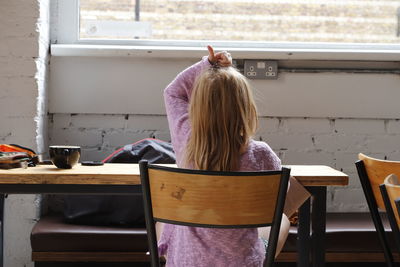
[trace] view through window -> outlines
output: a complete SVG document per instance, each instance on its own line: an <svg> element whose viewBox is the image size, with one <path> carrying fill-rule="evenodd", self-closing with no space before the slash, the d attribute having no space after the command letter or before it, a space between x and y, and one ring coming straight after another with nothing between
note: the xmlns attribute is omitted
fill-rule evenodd
<svg viewBox="0 0 400 267"><path fill-rule="evenodd" d="M266 42L317 42L340 43L377 43L398 44L400 40L400 1L386 0L251 0L205 0L201 1L189 0L80 0L80 39L110 39L173 40L184 41L188 40Z"/></svg>

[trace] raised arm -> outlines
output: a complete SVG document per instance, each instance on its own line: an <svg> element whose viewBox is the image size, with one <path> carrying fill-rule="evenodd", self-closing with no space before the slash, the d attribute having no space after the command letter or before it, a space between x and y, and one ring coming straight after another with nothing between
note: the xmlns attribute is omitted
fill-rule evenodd
<svg viewBox="0 0 400 267"><path fill-rule="evenodd" d="M181 155L190 133L190 127L188 117L190 96L192 92L194 83L196 79L202 72L204 70L211 66L207 56L204 56L201 61L189 67L177 75L177 77L168 85L164 91L164 98L169 127L173 146L177 157L178 164L179 166Z"/></svg>
<svg viewBox="0 0 400 267"><path fill-rule="evenodd" d="M180 73L177 76L167 87L164 91L164 98L171 136L172 142L176 154L178 166L180 165L184 149L190 134L189 114L189 104L191 95L196 78L206 69L215 64L221 67L228 67L232 65L232 59L230 54L225 51L221 52L215 53L212 47L208 46L209 55L203 57L201 61L191 66Z"/></svg>

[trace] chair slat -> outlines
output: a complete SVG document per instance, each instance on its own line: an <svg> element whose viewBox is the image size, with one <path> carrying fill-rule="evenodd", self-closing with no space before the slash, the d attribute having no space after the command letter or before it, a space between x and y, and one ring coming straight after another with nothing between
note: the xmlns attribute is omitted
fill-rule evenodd
<svg viewBox="0 0 400 267"><path fill-rule="evenodd" d="M281 175L235 176L208 175L170 172L164 170L154 169L149 169L150 187L151 195L153 206L153 215L156 220L172 221L205 226L210 225L215 226L242 225L246 226L255 225L267 225L271 224L273 219Z"/></svg>

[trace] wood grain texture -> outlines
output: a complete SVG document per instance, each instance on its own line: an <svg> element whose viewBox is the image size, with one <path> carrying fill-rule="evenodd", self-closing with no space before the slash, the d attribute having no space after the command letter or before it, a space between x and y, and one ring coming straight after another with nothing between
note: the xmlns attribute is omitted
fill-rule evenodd
<svg viewBox="0 0 400 267"><path fill-rule="evenodd" d="M385 262L385 258L383 252L371 252L368 251L364 252L326 252L325 257L326 262ZM298 256L297 252L281 252L278 256L276 260L278 262L296 262ZM395 254L393 259L397 262L400 261L399 255Z"/></svg>
<svg viewBox="0 0 400 267"><path fill-rule="evenodd" d="M153 210L153 216L159 219L211 225L251 225L271 223L273 219L279 189L280 175L235 176L207 175L171 172L163 170L153 169L149 169L149 175L150 187Z"/></svg>
<svg viewBox="0 0 400 267"><path fill-rule="evenodd" d="M284 166L291 169L291 176L295 177L303 186L344 186L348 185L348 179L349 179L348 175L340 171L336 170L329 166L321 165L288 165Z"/></svg>
<svg viewBox="0 0 400 267"><path fill-rule="evenodd" d="M0 183L5 184L87 184L116 184L125 185L140 184L139 171L138 164L116 164L105 164L102 166L83 166L79 164L70 169L59 169L52 165L39 165L35 167L30 167L26 169L22 169L0 170Z"/></svg>
<svg viewBox="0 0 400 267"><path fill-rule="evenodd" d="M7 184L99 184L119 184L124 185L140 184L139 169L138 164L121 164L109 163L102 166L83 166L79 164L70 169L59 169L52 165L39 165L35 167L12 169L6 170L0 169L0 183ZM344 186L348 184L348 176L344 173L336 170L328 166L320 165L290 165L286 167L291 168L291 175L295 177L303 186ZM165 166L177 166L172 164L166 164Z"/></svg>
<svg viewBox="0 0 400 267"><path fill-rule="evenodd" d="M90 261L94 262L98 261L107 262L145 262L149 261L149 255L147 255L143 252L32 252L32 261L43 262L71 262ZM340 252L342 253L326 252L326 262L386 262L383 253L375 252ZM297 262L297 252L281 252L276 259L277 262ZM397 255L393 255L396 262L400 262L400 257Z"/></svg>
<svg viewBox="0 0 400 267"><path fill-rule="evenodd" d="M370 157L360 153L358 158L363 161L372 189L377 205L380 209L385 210L385 208L380 190L379 185L383 184L386 177L390 174L395 174L400 176L400 161L394 161L382 160Z"/></svg>

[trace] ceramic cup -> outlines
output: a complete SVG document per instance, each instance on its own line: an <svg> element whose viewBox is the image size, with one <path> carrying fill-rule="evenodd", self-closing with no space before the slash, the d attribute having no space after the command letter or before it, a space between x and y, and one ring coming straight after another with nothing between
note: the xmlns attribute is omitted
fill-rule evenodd
<svg viewBox="0 0 400 267"><path fill-rule="evenodd" d="M56 167L64 169L71 169L79 160L81 152L81 150L80 146L57 145L56 145L53 145L49 147L50 160Z"/></svg>

